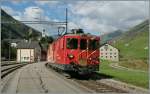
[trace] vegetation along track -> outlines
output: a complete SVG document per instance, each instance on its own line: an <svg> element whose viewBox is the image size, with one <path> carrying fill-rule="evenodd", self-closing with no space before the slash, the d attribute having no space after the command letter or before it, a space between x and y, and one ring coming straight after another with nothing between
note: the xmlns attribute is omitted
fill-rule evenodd
<svg viewBox="0 0 150 94"><path fill-rule="evenodd" d="M102 74L101 76L101 74L93 73L94 74L90 77L92 78L86 78L85 76L81 76L76 74L69 77L65 75L63 75L65 78L69 80L69 79L75 82L76 82L81 85L85 87L94 92L99 93L128 93L125 91L120 89L107 85L103 83L98 82L99 79L103 79L108 78L110 77L106 77L106 76ZM63 74L62 71L59 70L55 68L52 68L52 66L50 66L48 67L48 64L46 64L46 67L51 68L55 70L57 72L60 74Z"/></svg>
<svg viewBox="0 0 150 94"><path fill-rule="evenodd" d="M24 66L28 64L26 63L2 63L1 66L1 78L2 80L5 76L19 68L23 67Z"/></svg>

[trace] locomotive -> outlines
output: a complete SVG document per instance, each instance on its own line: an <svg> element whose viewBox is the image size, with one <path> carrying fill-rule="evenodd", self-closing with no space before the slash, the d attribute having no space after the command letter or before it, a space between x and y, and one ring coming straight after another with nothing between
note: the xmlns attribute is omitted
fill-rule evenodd
<svg viewBox="0 0 150 94"><path fill-rule="evenodd" d="M85 34L82 29L72 29L72 33L64 34L66 35L61 36L54 41L53 43L49 44L47 55L47 60L49 65L53 67L64 71L67 72L72 73L70 72L75 72L79 74L89 74L98 70L99 68L99 63L100 65L99 58L99 47L100 37L98 36L93 35L89 34Z"/></svg>

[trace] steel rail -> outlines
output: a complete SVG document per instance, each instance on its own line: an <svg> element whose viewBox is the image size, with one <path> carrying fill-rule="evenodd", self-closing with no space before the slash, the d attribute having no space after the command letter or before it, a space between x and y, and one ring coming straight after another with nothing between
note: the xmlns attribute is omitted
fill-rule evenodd
<svg viewBox="0 0 150 94"><path fill-rule="evenodd" d="M3 64L1 67L1 79L2 79L9 74L18 69L28 64L26 63L12 63L8 64Z"/></svg>

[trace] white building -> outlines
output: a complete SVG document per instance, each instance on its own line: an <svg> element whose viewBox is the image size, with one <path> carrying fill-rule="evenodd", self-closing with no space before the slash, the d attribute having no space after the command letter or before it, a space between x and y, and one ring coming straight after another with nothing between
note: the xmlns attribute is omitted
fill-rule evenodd
<svg viewBox="0 0 150 94"><path fill-rule="evenodd" d="M100 49L100 58L102 59L114 61L119 61L119 53L118 49L108 44L105 44L101 46Z"/></svg>
<svg viewBox="0 0 150 94"><path fill-rule="evenodd" d="M17 49L17 62L34 62L34 49L28 49L30 48L26 49Z"/></svg>
<svg viewBox="0 0 150 94"><path fill-rule="evenodd" d="M19 44L18 42L17 51L17 62L29 62L29 63L38 61L41 57L41 49L38 43L39 42L20 42Z"/></svg>

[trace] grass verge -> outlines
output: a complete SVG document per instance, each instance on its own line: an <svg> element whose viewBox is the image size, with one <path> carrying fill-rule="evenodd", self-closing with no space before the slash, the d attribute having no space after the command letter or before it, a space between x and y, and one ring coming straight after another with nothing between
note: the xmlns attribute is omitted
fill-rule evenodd
<svg viewBox="0 0 150 94"><path fill-rule="evenodd" d="M148 72L140 72L125 70L118 69L110 67L109 64L113 62L109 61L102 60L101 64L100 65L100 69L99 73L105 74L111 76L113 79L118 80L131 84L145 88L149 89L148 88L149 84Z"/></svg>

